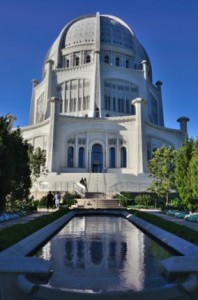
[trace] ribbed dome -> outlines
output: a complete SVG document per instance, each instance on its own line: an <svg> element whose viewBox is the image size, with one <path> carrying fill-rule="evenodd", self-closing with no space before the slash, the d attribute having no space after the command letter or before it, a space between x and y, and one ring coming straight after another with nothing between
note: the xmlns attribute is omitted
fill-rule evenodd
<svg viewBox="0 0 198 300"><path fill-rule="evenodd" d="M152 78L152 69L151 65L150 60L144 48L138 40L134 33L125 22L118 18L110 15L101 15L98 14L94 15L87 15L79 17L73 20L64 27L48 52L45 59L44 65L43 76L45 73L45 62L51 59L54 63L54 68L60 68L62 60L62 51L68 49L69 51L78 52L81 45L85 49L94 51L95 47L100 44L100 50L108 51L112 51L112 49L121 53L128 53L133 59L134 65L140 66L142 61L146 60L149 66L150 77ZM99 49L97 47L97 52Z"/></svg>
<svg viewBox="0 0 198 300"><path fill-rule="evenodd" d="M96 39L96 33L95 29L96 25L96 17L87 17L89 18L84 18L80 20L77 21L70 26L66 34L65 39L65 47L79 44L83 43L94 42Z"/></svg>
<svg viewBox="0 0 198 300"><path fill-rule="evenodd" d="M101 26L100 30L101 38L101 43L108 43L124 47L131 48L133 47L133 43L134 35L133 33L126 24L119 19L111 16L101 16L101 20L100 22Z"/></svg>

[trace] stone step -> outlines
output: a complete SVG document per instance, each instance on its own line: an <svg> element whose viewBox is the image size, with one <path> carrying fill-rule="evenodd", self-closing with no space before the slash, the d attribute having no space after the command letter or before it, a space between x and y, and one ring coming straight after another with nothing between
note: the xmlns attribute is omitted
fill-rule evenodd
<svg viewBox="0 0 198 300"><path fill-rule="evenodd" d="M77 207L82 208L95 208L93 209L102 208L121 209L125 208L124 207L120 205L118 201L113 199L106 199L88 198L85 198L81 199L76 199L77 201Z"/></svg>
<svg viewBox="0 0 198 300"><path fill-rule="evenodd" d="M86 192L85 194L85 198L87 198L92 199L90 198L95 199L104 199L106 194L105 193L97 192Z"/></svg>

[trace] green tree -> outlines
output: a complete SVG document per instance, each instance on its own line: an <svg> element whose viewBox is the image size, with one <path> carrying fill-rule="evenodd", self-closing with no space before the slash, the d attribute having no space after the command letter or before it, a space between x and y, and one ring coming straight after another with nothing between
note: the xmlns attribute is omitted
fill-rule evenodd
<svg viewBox="0 0 198 300"><path fill-rule="evenodd" d="M33 146L31 145L29 145L28 153L30 166L31 170L32 181L35 181L41 174L43 170L44 172L45 164L46 160L45 151L38 148L34 150Z"/></svg>
<svg viewBox="0 0 198 300"><path fill-rule="evenodd" d="M10 200L19 199L23 199L27 200L29 194L29 190L31 185L30 176L31 172L30 172L28 156L27 155L28 145L26 141L24 141L21 135L20 129L13 131L11 130L9 117L8 115L4 117L0 117L0 210L4 210L6 206L6 201Z"/></svg>
<svg viewBox="0 0 198 300"><path fill-rule="evenodd" d="M6 208L15 208L17 203L26 205L29 201L29 195L32 182L32 178L40 176L41 171L41 167L45 165L45 153L40 148L38 151L34 151L32 146L28 144L28 142L23 139L20 129L15 130L11 130L10 121L11 120L9 115L4 117L0 117L0 211L2 211Z"/></svg>
<svg viewBox="0 0 198 300"><path fill-rule="evenodd" d="M10 135L8 123L6 117L0 117L0 211L4 210L6 199L6 195L10 192L11 186L11 181L14 172L13 167L14 162L13 162L11 150L12 150L12 140L10 139Z"/></svg>
<svg viewBox="0 0 198 300"><path fill-rule="evenodd" d="M153 155L153 157L149 162L149 166L148 164L150 174L153 178L152 184L149 186L148 190L153 192L155 193L160 197L165 198L165 202L167 206L169 200L169 196L170 192L174 190L175 186L174 174L175 166L175 150L171 147L166 148L168 147L163 146L155 151Z"/></svg>
<svg viewBox="0 0 198 300"><path fill-rule="evenodd" d="M198 141L197 139L194 143L192 151L192 156L189 165L189 172L188 172L190 180L192 193L191 198L188 199L188 205L191 210L197 209L198 207Z"/></svg>
<svg viewBox="0 0 198 300"><path fill-rule="evenodd" d="M10 138L13 139L12 144L13 176L11 180L11 189L7 198L8 200L9 198L9 205L14 208L14 202L17 200L21 202L23 202L24 205L28 203L31 185L31 169L30 169L28 153L29 145L27 141L23 140L20 130L21 129L16 129L18 130L14 131L10 134Z"/></svg>
<svg viewBox="0 0 198 300"><path fill-rule="evenodd" d="M192 152L194 143L194 140L187 137L186 137L183 144L181 146L176 152L175 169L175 180L176 188L183 203L188 207L188 203L192 197L192 188L190 176L189 171L189 167L192 156Z"/></svg>

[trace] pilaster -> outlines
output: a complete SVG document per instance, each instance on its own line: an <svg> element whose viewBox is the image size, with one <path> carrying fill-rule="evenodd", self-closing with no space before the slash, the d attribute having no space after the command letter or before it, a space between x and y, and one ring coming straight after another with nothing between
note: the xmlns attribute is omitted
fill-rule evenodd
<svg viewBox="0 0 198 300"><path fill-rule="evenodd" d="M162 91L161 86L162 88L162 83L161 81L157 81L155 84L157 88L159 93L159 98L158 96L159 101L158 110L158 121L159 119L158 123L160 126L164 126L163 108L162 101Z"/></svg>
<svg viewBox="0 0 198 300"><path fill-rule="evenodd" d="M93 109L95 115L95 108L98 108L99 110L99 117L101 117L101 90L100 71L100 15L98 12L96 15L96 29L95 27L96 32L95 37L96 35L95 52L95 80L94 84L95 94L94 92L95 98L95 102L94 100L95 105L94 110Z"/></svg>
<svg viewBox="0 0 198 300"><path fill-rule="evenodd" d="M136 164L136 172L137 174L144 173L146 170L146 149L145 144L144 125L144 116L143 105L145 105L147 101L141 98L137 98L133 100L132 103L135 107L136 116L135 131L136 136L135 140L136 144L135 158Z"/></svg>
<svg viewBox="0 0 198 300"><path fill-rule="evenodd" d="M46 118L49 117L51 107L49 107L49 103L48 100L51 99L52 95L51 86L52 77L51 79L52 67L54 62L52 60L48 60L46 63L46 76L45 74L46 86L45 91L46 91L45 95L46 111Z"/></svg>
<svg viewBox="0 0 198 300"><path fill-rule="evenodd" d="M35 88L38 84L39 83L38 80L34 79L32 81L32 90L31 101L30 112L30 116L29 121L30 125L35 124Z"/></svg>
<svg viewBox="0 0 198 300"><path fill-rule="evenodd" d="M56 125L58 121L58 117L60 110L60 106L61 100L58 98L53 97L47 102L49 102L50 108L50 121L49 140L48 151L46 161L47 159L47 167L49 171L49 172L58 171L60 170L54 170L56 157L56 137L55 133L56 129Z"/></svg>

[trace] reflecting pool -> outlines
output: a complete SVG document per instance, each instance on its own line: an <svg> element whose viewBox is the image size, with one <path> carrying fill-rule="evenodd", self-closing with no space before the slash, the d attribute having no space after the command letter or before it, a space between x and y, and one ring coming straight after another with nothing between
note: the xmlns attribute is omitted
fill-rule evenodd
<svg viewBox="0 0 198 300"><path fill-rule="evenodd" d="M105 291L124 291L129 290L138 291L167 284L165 280L160 274L160 261L173 255L147 236L136 227L132 223L121 217L99 216L84 216L74 218L50 241L39 251L36 255L52 262L53 273L48 284L53 287L76 290Z"/></svg>

